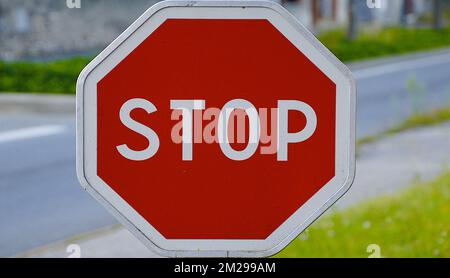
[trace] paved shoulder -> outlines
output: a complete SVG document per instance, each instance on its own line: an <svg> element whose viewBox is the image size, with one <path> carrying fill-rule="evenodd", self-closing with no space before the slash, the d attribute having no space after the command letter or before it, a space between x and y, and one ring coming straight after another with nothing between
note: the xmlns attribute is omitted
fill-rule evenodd
<svg viewBox="0 0 450 278"><path fill-rule="evenodd" d="M47 94L23 93L0 93L0 112L5 113L5 112L20 113L26 112L41 113L75 113L75 95Z"/></svg>
<svg viewBox="0 0 450 278"><path fill-rule="evenodd" d="M431 127L427 127L411 130L391 136L370 144L364 145L358 149L357 166L355 180L349 192L335 204L339 208L344 208L362 201L374 196L392 193L411 184L411 182L418 179L427 180L434 178L450 165L450 121L441 125Z"/></svg>

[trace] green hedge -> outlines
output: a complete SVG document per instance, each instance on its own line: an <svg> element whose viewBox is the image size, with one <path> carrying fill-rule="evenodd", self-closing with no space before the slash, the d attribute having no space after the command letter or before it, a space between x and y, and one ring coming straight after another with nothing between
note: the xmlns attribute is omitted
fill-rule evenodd
<svg viewBox="0 0 450 278"><path fill-rule="evenodd" d="M91 59L79 57L65 60L61 60L50 62L41 63L25 62L11 62L13 63L0 62L0 91L7 92L34 92L57 93L74 93L75 91L76 80L80 72L83 68Z"/></svg>
<svg viewBox="0 0 450 278"><path fill-rule="evenodd" d="M319 38L335 55L343 61L352 61L373 58L381 56L393 55L415 51L450 46L450 27L439 31L428 29L420 29L388 28L378 32L362 32L355 41L348 41L345 36L345 31L341 30L327 32L320 35ZM77 76L85 65L89 62L91 58L82 57L68 59L42 63L26 62L0 62L0 92L33 92L56 93L74 93Z"/></svg>
<svg viewBox="0 0 450 278"><path fill-rule="evenodd" d="M346 37L344 31L340 30L328 32L321 35L319 37L323 44L329 48L337 57L343 61L352 61L366 59L370 59L376 57L394 55L423 50L426 50L443 47L450 46L450 28L446 28L441 30L425 29L411 29L395 27L391 27L378 32L364 32L360 33L357 39L353 41L349 41Z"/></svg>

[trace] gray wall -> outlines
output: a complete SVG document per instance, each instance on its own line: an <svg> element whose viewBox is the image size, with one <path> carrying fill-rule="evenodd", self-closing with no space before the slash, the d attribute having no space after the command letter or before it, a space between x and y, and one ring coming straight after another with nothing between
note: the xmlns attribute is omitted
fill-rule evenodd
<svg viewBox="0 0 450 278"><path fill-rule="evenodd" d="M81 8L68 8L65 0L0 0L0 60L12 60L43 57L48 58L80 54L95 54L113 40L142 13L156 2L155 0L81 0Z"/></svg>

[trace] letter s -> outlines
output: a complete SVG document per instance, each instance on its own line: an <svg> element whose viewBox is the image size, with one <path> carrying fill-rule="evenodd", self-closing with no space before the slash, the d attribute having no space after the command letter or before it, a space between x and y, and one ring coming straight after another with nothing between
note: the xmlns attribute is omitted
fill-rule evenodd
<svg viewBox="0 0 450 278"><path fill-rule="evenodd" d="M118 145L117 149L121 155L130 160L138 161L142 161L150 158L155 155L159 148L159 139L156 133L150 128L132 119L130 115L131 111L137 108L143 109L149 114L150 114L158 110L156 108L151 102L141 98L135 98L127 101L123 104L120 110L119 116L122 123L128 128L146 137L149 142L148 147L143 150L136 151L129 148L126 144Z"/></svg>

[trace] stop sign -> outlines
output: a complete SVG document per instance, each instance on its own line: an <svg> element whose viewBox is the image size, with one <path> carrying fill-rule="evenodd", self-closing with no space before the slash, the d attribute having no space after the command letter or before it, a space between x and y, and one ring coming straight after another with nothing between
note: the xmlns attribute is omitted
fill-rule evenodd
<svg viewBox="0 0 450 278"><path fill-rule="evenodd" d="M349 70L341 63L283 8L273 2L209 2L170 1L157 4L148 10L84 69L77 82L77 171L82 186L105 206L145 244L163 256L269 256L281 250L347 191L353 181L355 157L355 86Z"/></svg>

